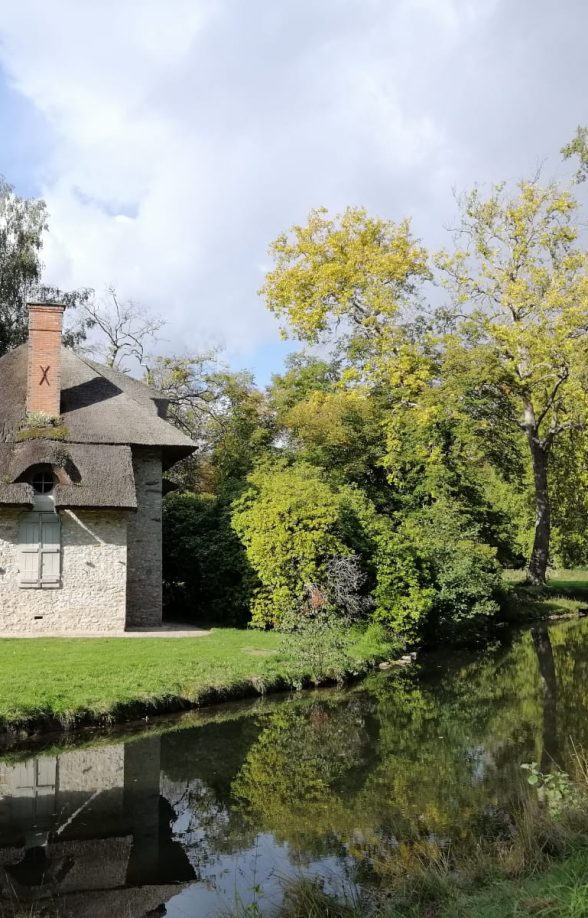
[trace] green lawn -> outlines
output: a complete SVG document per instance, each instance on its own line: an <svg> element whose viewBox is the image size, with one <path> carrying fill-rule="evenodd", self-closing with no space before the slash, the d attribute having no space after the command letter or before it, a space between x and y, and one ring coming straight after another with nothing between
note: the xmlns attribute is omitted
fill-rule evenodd
<svg viewBox="0 0 588 918"><path fill-rule="evenodd" d="M192 638L0 639L0 732L9 728L59 725L72 726L86 722L104 722L137 718L147 713L191 706L300 683L307 674L302 665L289 650L283 636L272 632L218 628L206 636ZM577 611L588 606L588 570L553 572L546 590L543 594L523 586L521 572L507 572L505 579L510 590L511 617L516 620ZM355 638L353 653L359 670L369 661L386 658L392 651L378 643L369 630Z"/></svg>
<svg viewBox="0 0 588 918"><path fill-rule="evenodd" d="M514 618L521 615L533 618L556 615L574 614L588 608L588 569L572 569L568 570L556 569L550 572L545 590L541 591L524 583L525 571L505 571L504 578L507 587L511 593L508 605Z"/></svg>
<svg viewBox="0 0 588 918"><path fill-rule="evenodd" d="M79 639L45 638L0 640L0 728L33 726L34 722L57 719L63 726L88 721L122 720L145 715L147 710L166 710L166 702L186 701L186 706L263 690L267 687L287 686L300 681L305 674L296 659L286 651L283 636L276 633L229 629L213 629L209 635L195 638L130 638ZM359 665L372 658L383 656L384 650L358 636L353 649Z"/></svg>

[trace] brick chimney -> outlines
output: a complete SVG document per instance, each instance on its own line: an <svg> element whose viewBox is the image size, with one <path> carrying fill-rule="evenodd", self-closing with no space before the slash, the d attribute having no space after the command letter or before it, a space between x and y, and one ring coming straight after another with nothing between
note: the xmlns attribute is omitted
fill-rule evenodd
<svg viewBox="0 0 588 918"><path fill-rule="evenodd" d="M58 417L60 413L61 373L61 343L64 306L58 305L30 303L28 307L29 313L27 412L42 412L53 417Z"/></svg>

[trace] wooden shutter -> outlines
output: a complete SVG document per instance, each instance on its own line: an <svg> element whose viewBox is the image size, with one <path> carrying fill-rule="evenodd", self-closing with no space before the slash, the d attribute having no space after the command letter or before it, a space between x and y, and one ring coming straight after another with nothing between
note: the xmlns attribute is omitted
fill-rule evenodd
<svg viewBox="0 0 588 918"><path fill-rule="evenodd" d="M27 588L59 588L61 576L61 529L59 517L52 513L30 512L21 517L20 530L20 586Z"/></svg>
<svg viewBox="0 0 588 918"><path fill-rule="evenodd" d="M21 518L19 539L20 545L20 584L24 587L40 587L41 530L39 513L28 513Z"/></svg>
<svg viewBox="0 0 588 918"><path fill-rule="evenodd" d="M55 587L60 585L61 563L61 529L59 517L53 514L40 514L41 537L40 582L43 587Z"/></svg>

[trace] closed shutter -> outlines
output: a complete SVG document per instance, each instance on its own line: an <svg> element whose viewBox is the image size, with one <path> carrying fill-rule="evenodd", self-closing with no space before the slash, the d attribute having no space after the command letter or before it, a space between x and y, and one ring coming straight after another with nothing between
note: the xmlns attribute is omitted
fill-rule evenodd
<svg viewBox="0 0 588 918"><path fill-rule="evenodd" d="M59 587L61 571L61 531L60 520L55 514L32 512L21 517L20 532L20 586L26 588L37 588L41 587L54 588Z"/></svg>
<svg viewBox="0 0 588 918"><path fill-rule="evenodd" d="M20 584L24 587L40 587L40 557L41 528L39 514L35 513L29 513L22 517L20 527Z"/></svg>
<svg viewBox="0 0 588 918"><path fill-rule="evenodd" d="M40 578L42 586L53 587L60 585L61 551L61 530L59 518L52 514L41 514L41 549Z"/></svg>

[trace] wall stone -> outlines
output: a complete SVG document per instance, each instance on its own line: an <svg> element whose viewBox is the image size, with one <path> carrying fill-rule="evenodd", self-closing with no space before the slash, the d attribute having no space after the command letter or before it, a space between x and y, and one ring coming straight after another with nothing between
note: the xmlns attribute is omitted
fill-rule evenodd
<svg viewBox="0 0 588 918"><path fill-rule="evenodd" d="M114 789L124 789L124 745L120 743L112 746L73 750L62 754L58 758L59 792L110 791Z"/></svg>
<svg viewBox="0 0 588 918"><path fill-rule="evenodd" d="M19 519L23 510L16 508L0 508L0 632L15 633L63 633L112 632L124 629L126 613L127 544L127 511L62 510L60 514L62 528L61 587L54 589L21 589L19 583Z"/></svg>
<svg viewBox="0 0 588 918"><path fill-rule="evenodd" d="M133 447L133 462L137 499L137 511L129 515L128 530L127 609L127 627L160 627L162 619L162 468L161 451L156 449Z"/></svg>

